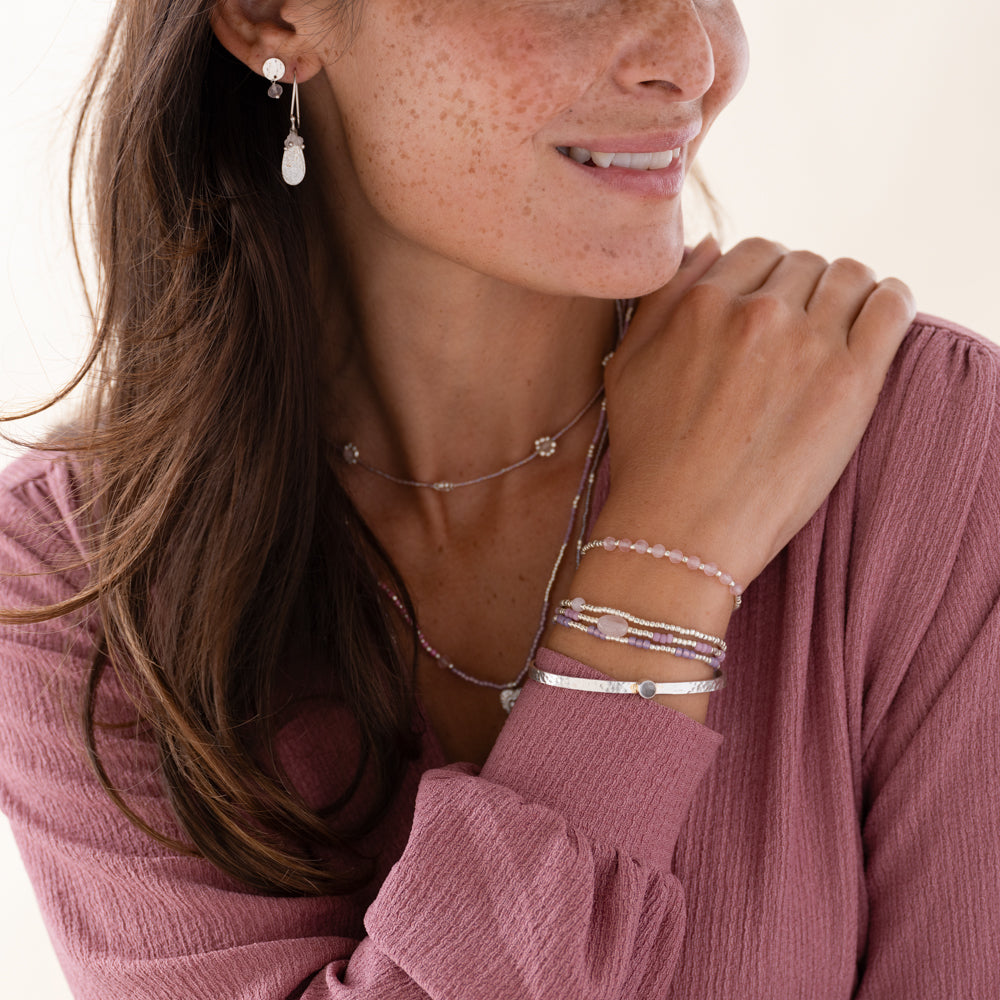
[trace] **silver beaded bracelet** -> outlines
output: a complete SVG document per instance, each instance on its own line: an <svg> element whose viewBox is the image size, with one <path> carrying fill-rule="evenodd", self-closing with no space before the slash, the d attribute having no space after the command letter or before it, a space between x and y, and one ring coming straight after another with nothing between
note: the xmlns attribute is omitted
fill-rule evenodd
<svg viewBox="0 0 1000 1000"><path fill-rule="evenodd" d="M620 609L588 604L583 597L561 600L558 607L564 611L572 611L578 615L583 613L598 617L596 623L602 632L609 634L626 634L630 627L637 626L654 630L665 638L666 633L709 644L721 653L725 653L728 647L722 638L693 629L642 618Z"/></svg>
<svg viewBox="0 0 1000 1000"><path fill-rule="evenodd" d="M651 699L657 695L672 695L708 693L725 688L725 677L720 669L716 668L712 679L686 682L667 682L657 683L651 680L629 681L599 680L573 677L543 671L533 666L529 672L529 678L541 684L566 689L609 694L634 694L646 700Z"/></svg>

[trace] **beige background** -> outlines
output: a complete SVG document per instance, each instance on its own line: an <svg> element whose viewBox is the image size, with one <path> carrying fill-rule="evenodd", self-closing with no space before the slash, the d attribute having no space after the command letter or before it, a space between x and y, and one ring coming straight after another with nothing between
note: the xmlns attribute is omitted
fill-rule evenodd
<svg viewBox="0 0 1000 1000"><path fill-rule="evenodd" d="M751 41L752 65L749 83L705 145L702 161L713 188L727 210L726 239L757 233L831 256L853 256L911 283L923 310L948 317L1000 341L1000 309L995 292L998 255L993 242L1000 217L997 183L996 102L1000 81L994 46L1000 34L1000 9L996 5L856 0L819 4L790 0L748 0L741 7ZM0 186L0 406L11 407L49 392L67 377L83 349L86 326L65 236L62 183L68 122L65 111L109 10L107 0L48 0L5 11L4 79L0 84L0 133L5 137ZM0 957L4 995L63 1000L69 995L52 955L6 822L0 819Z"/></svg>

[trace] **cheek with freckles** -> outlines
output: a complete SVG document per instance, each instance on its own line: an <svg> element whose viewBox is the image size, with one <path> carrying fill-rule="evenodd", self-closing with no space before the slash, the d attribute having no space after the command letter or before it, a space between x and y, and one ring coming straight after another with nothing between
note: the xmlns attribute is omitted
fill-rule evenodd
<svg viewBox="0 0 1000 1000"><path fill-rule="evenodd" d="M330 67L350 157L361 193L383 223L412 240L476 268L516 281L558 259L581 287L593 284L587 269L632 258L655 245L632 225L633 245L613 221L597 218L589 204L575 204L553 181L552 138L570 126L607 127L612 110L624 106L613 76L629 69L613 39L625 5L641 3L658 12L628 51L628 58L654 60L652 53L674 45L677 74L706 75L706 67L680 65L683 58L714 60L715 81L700 102L706 128L737 89L745 70L741 29L729 3L706 0L701 20L713 47L686 46L670 30L671 18L663 13L675 0L536 0L508 4L475 0L431 0L404 4L397 0L366 0L361 30L344 58ZM664 209L662 261L678 256L682 238L679 209ZM655 269L640 279L651 287L663 276ZM664 109L659 112L665 120L692 112Z"/></svg>
<svg viewBox="0 0 1000 1000"><path fill-rule="evenodd" d="M479 4L420 5L417 9L371 3L368 18L342 66L332 67L347 144L362 191L380 216L410 236L450 233L461 242L486 235L499 250L498 240L513 238L514 223L534 217L534 199L530 191L536 177L535 135L588 85L581 66L591 70L591 60L574 58L566 16L525 18L524 8L489 9Z"/></svg>

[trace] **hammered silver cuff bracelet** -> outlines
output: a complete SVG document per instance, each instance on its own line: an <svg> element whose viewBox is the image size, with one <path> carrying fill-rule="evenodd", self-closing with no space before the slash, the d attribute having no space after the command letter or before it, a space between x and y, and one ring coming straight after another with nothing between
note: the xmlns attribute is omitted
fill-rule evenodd
<svg viewBox="0 0 1000 1000"><path fill-rule="evenodd" d="M715 669L713 678L705 680L684 682L667 682L657 683L651 680L633 681L598 680L574 677L542 671L533 666L528 675L531 679L539 683L559 688L609 694L633 694L647 700L651 699L657 695L671 695L709 693L722 689L725 685L725 677L720 668Z"/></svg>

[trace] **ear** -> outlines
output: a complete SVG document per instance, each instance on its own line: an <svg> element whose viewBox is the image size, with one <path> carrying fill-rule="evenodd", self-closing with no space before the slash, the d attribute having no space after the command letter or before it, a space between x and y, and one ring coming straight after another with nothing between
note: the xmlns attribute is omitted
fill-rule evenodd
<svg viewBox="0 0 1000 1000"><path fill-rule="evenodd" d="M286 64L286 72L281 81L291 83L294 74L300 84L314 76L324 66L324 49L330 42L326 32L316 31L316 8L307 14L301 0L216 0L211 16L211 23L217 39L228 51L257 74L261 74L264 61L275 56ZM314 22L304 31L307 20Z"/></svg>

